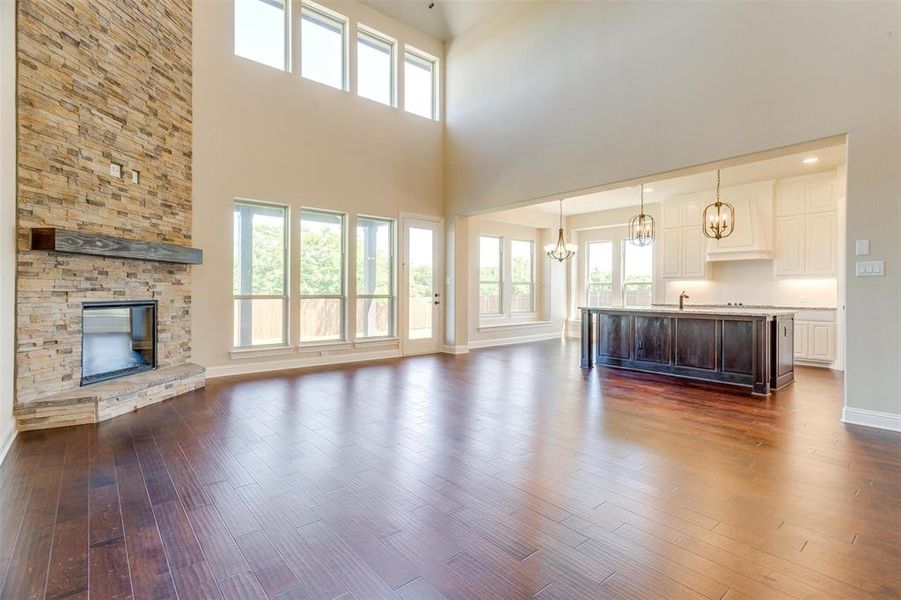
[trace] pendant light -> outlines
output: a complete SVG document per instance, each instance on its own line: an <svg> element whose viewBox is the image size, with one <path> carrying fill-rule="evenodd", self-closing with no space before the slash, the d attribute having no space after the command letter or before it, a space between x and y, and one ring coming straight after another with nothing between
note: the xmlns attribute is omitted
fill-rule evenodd
<svg viewBox="0 0 901 600"><path fill-rule="evenodd" d="M721 201L720 196L720 169L716 169L717 178L715 202L705 207L703 215L704 219L702 227L705 236L709 238L718 240L727 237L733 233L734 229L734 208L731 204Z"/></svg>
<svg viewBox="0 0 901 600"><path fill-rule="evenodd" d="M561 198L560 203L560 224L558 232L558 238L556 244L547 244L544 249L547 255L551 258L562 262L573 257L576 252L576 245L571 243L567 243L565 238L563 224L563 207Z"/></svg>
<svg viewBox="0 0 901 600"><path fill-rule="evenodd" d="M632 244L636 246L646 246L652 243L655 237L655 221L653 217L644 213L644 197L643 184L640 184L640 213L632 218L629 223L629 239Z"/></svg>

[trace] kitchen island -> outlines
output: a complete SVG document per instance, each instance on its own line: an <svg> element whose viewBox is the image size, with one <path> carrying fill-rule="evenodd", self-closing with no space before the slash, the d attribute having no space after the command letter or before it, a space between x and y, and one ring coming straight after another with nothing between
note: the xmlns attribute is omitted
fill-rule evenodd
<svg viewBox="0 0 901 600"><path fill-rule="evenodd" d="M794 312L753 308L685 308L652 306L648 307L581 307L581 367L590 368L596 364L626 369L664 374L683 378L749 387L754 394L767 395L792 383L794 378L793 354Z"/></svg>

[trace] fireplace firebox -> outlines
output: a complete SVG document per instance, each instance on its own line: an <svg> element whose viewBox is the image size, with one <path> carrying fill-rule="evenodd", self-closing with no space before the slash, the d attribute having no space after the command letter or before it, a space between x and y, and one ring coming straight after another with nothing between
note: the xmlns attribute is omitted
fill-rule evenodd
<svg viewBox="0 0 901 600"><path fill-rule="evenodd" d="M153 301L126 301L122 302L94 302L82 304L82 369L81 386L87 385L153 369L157 367L157 303Z"/></svg>

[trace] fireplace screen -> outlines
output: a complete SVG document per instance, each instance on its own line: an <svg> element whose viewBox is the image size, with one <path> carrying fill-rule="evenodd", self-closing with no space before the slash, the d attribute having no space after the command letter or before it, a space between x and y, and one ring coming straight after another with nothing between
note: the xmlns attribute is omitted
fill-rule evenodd
<svg viewBox="0 0 901 600"><path fill-rule="evenodd" d="M82 385L120 377L156 367L156 302L125 302L91 303L83 305L82 322Z"/></svg>

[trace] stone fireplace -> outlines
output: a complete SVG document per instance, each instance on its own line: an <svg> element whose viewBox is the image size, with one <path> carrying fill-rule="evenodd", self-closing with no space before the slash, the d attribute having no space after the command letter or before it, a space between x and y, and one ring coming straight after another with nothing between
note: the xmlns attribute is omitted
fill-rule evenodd
<svg viewBox="0 0 901 600"><path fill-rule="evenodd" d="M152 4L96 0L87 3L17 2L17 207L16 414L20 430L97 421L204 385L204 369L191 362L191 266L119 255L97 256L32 249L32 228L54 228L142 243L187 247L191 246L192 130L191 0L164 0ZM156 324L150 368L142 364L118 378L95 379L83 366L95 364L84 342L99 322L83 322L88 306L152 303ZM145 357L147 339L131 339L131 358ZM124 333L124 325L114 317L105 324Z"/></svg>

